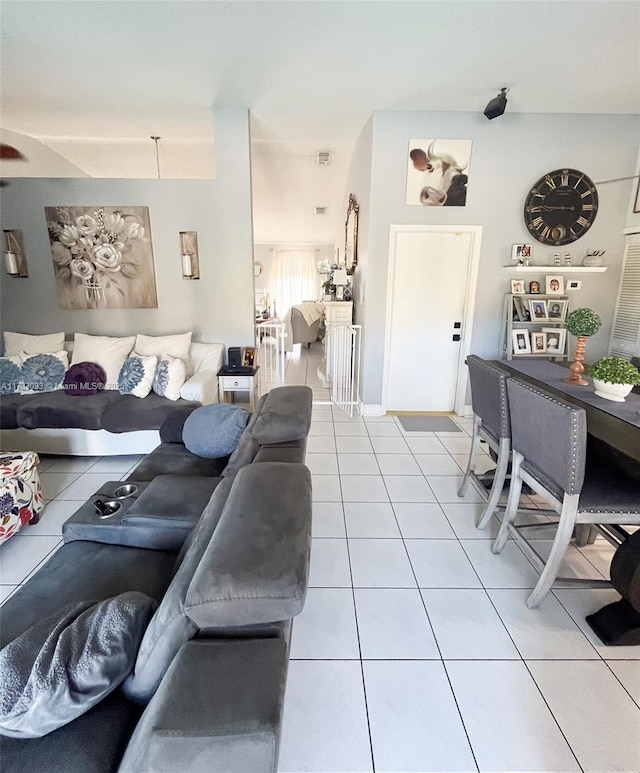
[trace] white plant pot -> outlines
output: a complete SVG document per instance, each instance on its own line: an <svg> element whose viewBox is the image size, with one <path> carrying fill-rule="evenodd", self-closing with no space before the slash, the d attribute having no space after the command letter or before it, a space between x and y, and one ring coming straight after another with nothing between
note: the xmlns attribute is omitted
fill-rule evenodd
<svg viewBox="0 0 640 773"><path fill-rule="evenodd" d="M595 394L605 399L606 399L618 402L623 402L632 389L632 385L624 384L617 384L593 378L593 381L595 389Z"/></svg>

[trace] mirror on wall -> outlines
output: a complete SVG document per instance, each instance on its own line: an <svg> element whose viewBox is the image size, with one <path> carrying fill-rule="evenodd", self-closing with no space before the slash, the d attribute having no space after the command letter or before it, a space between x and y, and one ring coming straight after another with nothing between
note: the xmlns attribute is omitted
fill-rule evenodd
<svg viewBox="0 0 640 773"><path fill-rule="evenodd" d="M353 274L357 263L358 216L359 208L355 194L350 194L348 204L345 226L345 264L348 274Z"/></svg>

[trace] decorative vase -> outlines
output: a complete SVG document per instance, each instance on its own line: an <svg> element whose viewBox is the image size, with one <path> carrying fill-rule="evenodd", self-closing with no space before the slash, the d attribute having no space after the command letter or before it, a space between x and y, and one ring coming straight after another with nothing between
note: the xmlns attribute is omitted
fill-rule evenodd
<svg viewBox="0 0 640 773"><path fill-rule="evenodd" d="M632 389L632 385L624 384L616 384L594 378L593 381L595 389L595 394L605 399L606 399L618 402L623 402Z"/></svg>
<svg viewBox="0 0 640 773"><path fill-rule="evenodd" d="M565 383L584 386L588 385L588 381L581 376L584 371L583 363L587 336L577 336L575 353L574 354L574 360L570 366L571 376L561 380Z"/></svg>

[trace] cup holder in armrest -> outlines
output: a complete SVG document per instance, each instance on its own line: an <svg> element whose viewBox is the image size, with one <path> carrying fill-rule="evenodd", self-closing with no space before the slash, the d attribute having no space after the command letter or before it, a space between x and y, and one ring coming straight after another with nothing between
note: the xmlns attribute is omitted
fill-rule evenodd
<svg viewBox="0 0 640 773"><path fill-rule="evenodd" d="M106 519L110 518L122 509L122 502L115 500L111 500L105 501L101 499L96 499L93 504L98 518L102 519Z"/></svg>
<svg viewBox="0 0 640 773"><path fill-rule="evenodd" d="M112 497L115 499L121 499L133 496L138 492L139 486L136 484L128 483L117 487L113 492Z"/></svg>

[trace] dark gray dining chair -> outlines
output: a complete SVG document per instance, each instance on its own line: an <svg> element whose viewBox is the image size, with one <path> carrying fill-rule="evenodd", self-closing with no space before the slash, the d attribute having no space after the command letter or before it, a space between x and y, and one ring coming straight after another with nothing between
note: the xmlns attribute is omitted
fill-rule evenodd
<svg viewBox="0 0 640 773"><path fill-rule="evenodd" d="M640 482L614 466L586 465L586 415L585 410L518 379L509 378L507 388L511 426L512 464L509 496L501 527L491 550L496 554L502 550L509 535L515 536L542 574L526 603L529 608L537 607L556 580L576 524L592 524L614 545L630 536L621 525L640 525ZM523 482L528 485L547 502L559 516L552 548L546 561L522 534L530 525L516 526L514 522ZM570 583L609 584L606 580L599 581L570 578Z"/></svg>
<svg viewBox="0 0 640 773"><path fill-rule="evenodd" d="M469 372L472 400L473 419L472 442L466 470L458 492L460 498L466 494L470 480L477 481L482 492L486 491L483 484L491 478L491 474L479 474L475 472L478 462L481 440L484 440L497 455L497 465L485 508L476 520L476 527L480 529L484 528L495 511L504 486L510 459L510 443L511 433L506 385L509 375L505 370L475 355L469 355L466 360Z"/></svg>

